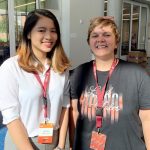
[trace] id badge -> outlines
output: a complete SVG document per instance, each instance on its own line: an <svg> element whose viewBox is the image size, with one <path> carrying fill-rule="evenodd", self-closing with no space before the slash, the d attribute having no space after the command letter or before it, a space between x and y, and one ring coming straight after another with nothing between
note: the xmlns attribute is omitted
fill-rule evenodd
<svg viewBox="0 0 150 150"><path fill-rule="evenodd" d="M53 137L53 124L51 123L41 123L39 128L38 143L43 144L48 144L52 143Z"/></svg>
<svg viewBox="0 0 150 150"><path fill-rule="evenodd" d="M105 148L106 139L106 135L104 134L93 131L92 134L91 139L90 148L96 150L104 150Z"/></svg>

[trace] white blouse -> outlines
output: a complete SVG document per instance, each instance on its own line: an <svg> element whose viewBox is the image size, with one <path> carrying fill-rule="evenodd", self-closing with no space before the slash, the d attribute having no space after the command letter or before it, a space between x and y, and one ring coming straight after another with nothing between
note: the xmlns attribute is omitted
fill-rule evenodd
<svg viewBox="0 0 150 150"><path fill-rule="evenodd" d="M42 88L41 86L34 75L25 71L19 67L17 59L18 59L18 56L14 56L6 60L0 67L0 111L2 111L3 119L3 123L6 124L20 117L25 126L27 130L29 137L33 137L38 135L39 124L44 121L44 117L42 97ZM59 127L59 120L62 108L62 107L66 107L67 109L70 105L69 86L68 74L69 75L68 71L62 74L57 73L52 70L51 68L50 73L50 80L49 85L47 90L48 108L48 118L50 122L54 124L54 129L58 129ZM39 74L42 81L45 79L45 72L40 74Z"/></svg>

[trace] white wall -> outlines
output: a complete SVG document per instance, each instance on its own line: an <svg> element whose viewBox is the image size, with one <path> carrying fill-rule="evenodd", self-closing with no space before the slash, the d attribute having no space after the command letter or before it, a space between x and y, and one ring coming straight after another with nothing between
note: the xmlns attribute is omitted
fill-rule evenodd
<svg viewBox="0 0 150 150"><path fill-rule="evenodd" d="M103 16L104 10L104 1L102 0L62 0L62 33L63 37L62 38L63 44L67 53L68 54L72 64L72 68L73 68L84 62L91 60L92 56L88 45L86 40L87 38L87 33L90 19L93 17L100 16L100 15Z"/></svg>
<svg viewBox="0 0 150 150"><path fill-rule="evenodd" d="M72 68L73 68L77 66L82 63L83 63L92 59L92 55L86 40L87 39L87 35L89 23L91 18L98 16L103 16L104 12L104 0L57 0L57 6L59 6L59 8L55 13L59 21L61 29L62 35L62 42L65 50L70 59L72 64ZM118 26L120 29L121 23L121 10L122 0L117 0L117 4L116 5L116 0L109 0L108 3L108 15L113 16L114 16ZM148 55L150 56L149 50L150 48L150 34L148 34ZM150 28L150 24L149 22L149 26Z"/></svg>

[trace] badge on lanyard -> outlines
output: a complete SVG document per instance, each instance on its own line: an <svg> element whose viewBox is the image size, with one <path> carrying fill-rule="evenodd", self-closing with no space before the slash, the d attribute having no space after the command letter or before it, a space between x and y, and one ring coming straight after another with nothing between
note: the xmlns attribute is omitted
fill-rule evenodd
<svg viewBox="0 0 150 150"><path fill-rule="evenodd" d="M103 106L103 101L107 85L108 82L113 72L119 61L118 59L114 59L113 63L112 64L107 77L104 85L102 88L102 90L99 89L98 80L98 78L96 72L96 64L94 60L93 63L93 72L96 83L96 89L98 101L98 105L96 109L96 126L98 130L98 132L93 131L92 133L90 147L91 148L95 150L104 150L105 148L106 139L106 135L99 132L101 127L102 127L103 109L102 104Z"/></svg>
<svg viewBox="0 0 150 150"><path fill-rule="evenodd" d="M101 133L99 133L95 131L93 131L92 134L91 139L90 148L96 150L104 150L105 148L106 139L106 135Z"/></svg>
<svg viewBox="0 0 150 150"><path fill-rule="evenodd" d="M53 139L53 124L51 123L41 123L39 128L38 143L43 144L48 144L52 143Z"/></svg>
<svg viewBox="0 0 150 150"><path fill-rule="evenodd" d="M41 123L39 128L38 143L43 144L48 144L52 143L53 137L53 128L54 128L52 123L48 123L47 120L47 115L48 117L47 110L47 98L46 93L48 85L50 81L50 68L46 71L46 75L45 77L44 82L43 84L38 73L34 73L35 76L40 85L41 85L43 94L43 98L42 100L44 108L44 113L45 123Z"/></svg>

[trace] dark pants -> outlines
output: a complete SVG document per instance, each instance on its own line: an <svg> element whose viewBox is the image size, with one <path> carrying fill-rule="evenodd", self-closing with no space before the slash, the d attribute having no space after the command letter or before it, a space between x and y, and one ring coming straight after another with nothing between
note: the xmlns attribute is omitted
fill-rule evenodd
<svg viewBox="0 0 150 150"><path fill-rule="evenodd" d="M1 127L5 126L2 124L3 120L3 118L1 112L0 113L0 127Z"/></svg>

